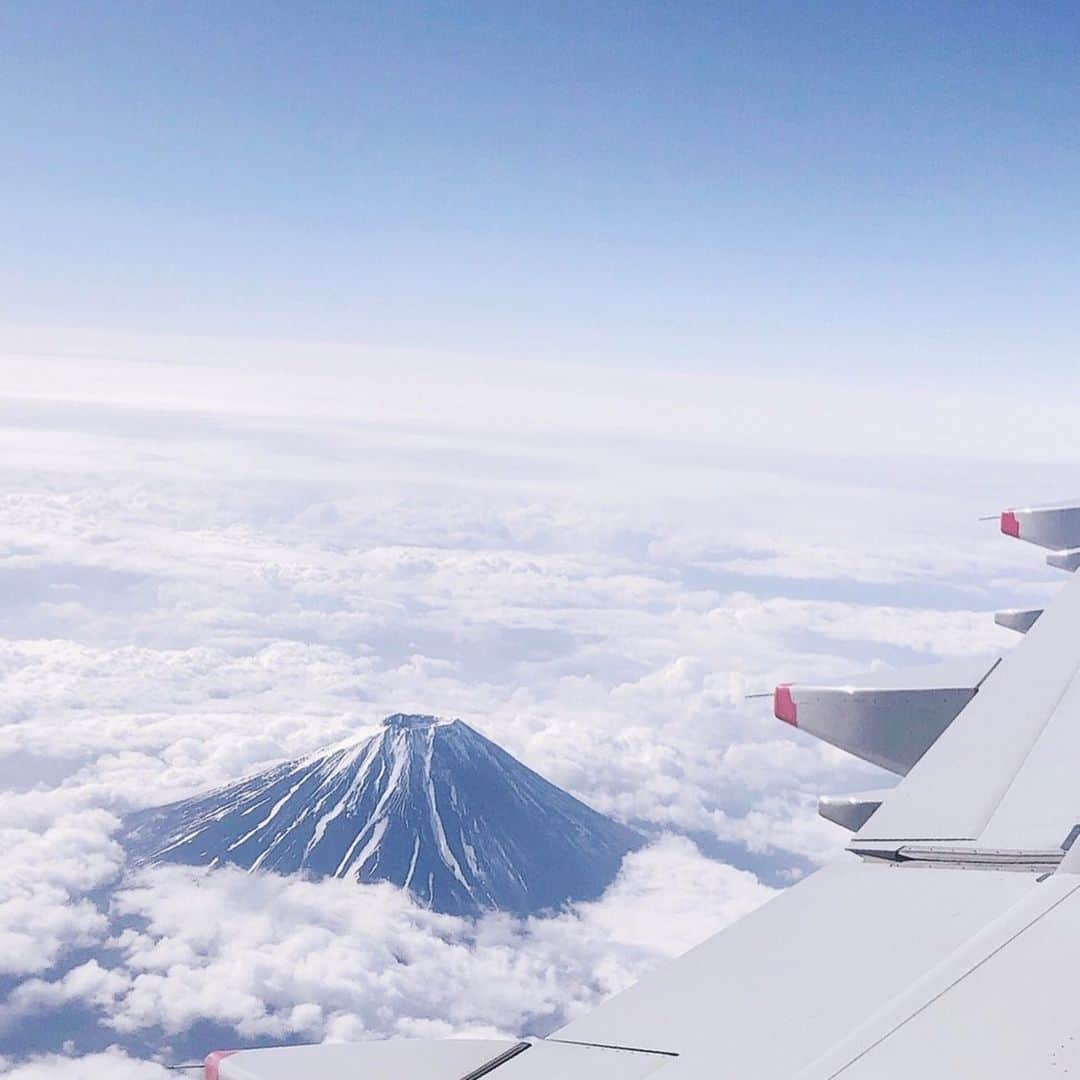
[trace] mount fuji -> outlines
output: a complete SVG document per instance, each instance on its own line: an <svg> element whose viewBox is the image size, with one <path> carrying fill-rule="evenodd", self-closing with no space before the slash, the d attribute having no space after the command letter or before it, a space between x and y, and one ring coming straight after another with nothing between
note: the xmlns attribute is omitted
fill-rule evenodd
<svg viewBox="0 0 1080 1080"><path fill-rule="evenodd" d="M616 875L624 855L645 843L638 833L600 814L546 780L461 721L398 713L385 719L378 734L279 765L203 795L127 816L126 844L134 864L173 862L336 877L364 882L388 881L408 889L418 901L440 912L472 916L490 908L528 915L599 896Z"/></svg>

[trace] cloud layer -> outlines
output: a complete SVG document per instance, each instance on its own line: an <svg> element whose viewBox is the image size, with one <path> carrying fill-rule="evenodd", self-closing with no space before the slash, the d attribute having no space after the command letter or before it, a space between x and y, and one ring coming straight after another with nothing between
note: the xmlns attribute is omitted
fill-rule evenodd
<svg viewBox="0 0 1080 1080"><path fill-rule="evenodd" d="M709 933L838 851L843 838L813 813L817 794L879 785L880 774L773 722L766 704L744 699L784 678L830 679L862 668L986 652L1008 642L986 611L1045 597L1053 579L973 524L1000 494L978 466L888 460L857 463L639 431L637 438L560 436L487 427L379 422L371 401L354 400L358 420L263 410L172 408L111 392L92 400L11 400L0 406L0 841L0 1055L99 1051L78 1075L155 1075L108 1045L183 1051L185 1031L275 1040L547 1029ZM516 921L493 915L474 924L431 915L391 889L170 868L129 876L113 834L124 811L181 797L365 730L395 710L458 715L590 805L644 828L656 841L630 860L604 899L548 920ZM20 1078L70 1067L44 1058L17 1066Z"/></svg>

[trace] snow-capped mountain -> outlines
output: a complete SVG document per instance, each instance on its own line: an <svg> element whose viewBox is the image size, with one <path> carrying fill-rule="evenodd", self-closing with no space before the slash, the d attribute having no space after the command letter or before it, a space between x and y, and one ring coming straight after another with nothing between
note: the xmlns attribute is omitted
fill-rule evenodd
<svg viewBox="0 0 1080 1080"><path fill-rule="evenodd" d="M612 880L624 855L644 843L636 832L600 814L547 781L460 720L399 714L387 717L379 734L277 766L201 796L128 816L127 848L136 864L165 861L204 865L234 864L242 868L397 883L435 910L464 915L491 908L525 914L555 907L569 900L596 898Z"/></svg>

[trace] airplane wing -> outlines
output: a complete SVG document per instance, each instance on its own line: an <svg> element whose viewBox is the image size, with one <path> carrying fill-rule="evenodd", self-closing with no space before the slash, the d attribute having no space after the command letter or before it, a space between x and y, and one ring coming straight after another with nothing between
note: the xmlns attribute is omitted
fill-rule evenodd
<svg viewBox="0 0 1080 1080"><path fill-rule="evenodd" d="M848 854L549 1038L522 1042L397 1042L248 1051L207 1059L207 1080L282 1080L307 1074L327 1078L447 1080L598 1080L739 1078L800 1080L974 1077L995 1080L1080 1075L1080 1016L1073 998L1080 969L1080 843L1080 682L1080 578L1072 578L1048 608L1019 627L1025 635L1006 657L976 664L963 676L920 673L906 682L874 680L837 687L779 686L774 703L778 716L903 776L893 789L823 801L822 812L854 829ZM1080 564L1080 505L1006 511L1001 531L1050 549L1049 564L1075 570Z"/></svg>

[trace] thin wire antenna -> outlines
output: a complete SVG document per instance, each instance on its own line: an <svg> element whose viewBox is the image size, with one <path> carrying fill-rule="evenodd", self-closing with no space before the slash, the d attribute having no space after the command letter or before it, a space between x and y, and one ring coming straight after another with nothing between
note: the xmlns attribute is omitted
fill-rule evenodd
<svg viewBox="0 0 1080 1080"><path fill-rule="evenodd" d="M774 696L772 691L768 692L755 693L744 695L745 700L759 699L770 698Z"/></svg>
<svg viewBox="0 0 1080 1080"><path fill-rule="evenodd" d="M981 522L995 521L1000 520L1000 514L994 514L989 516L980 516L977 520Z"/></svg>

